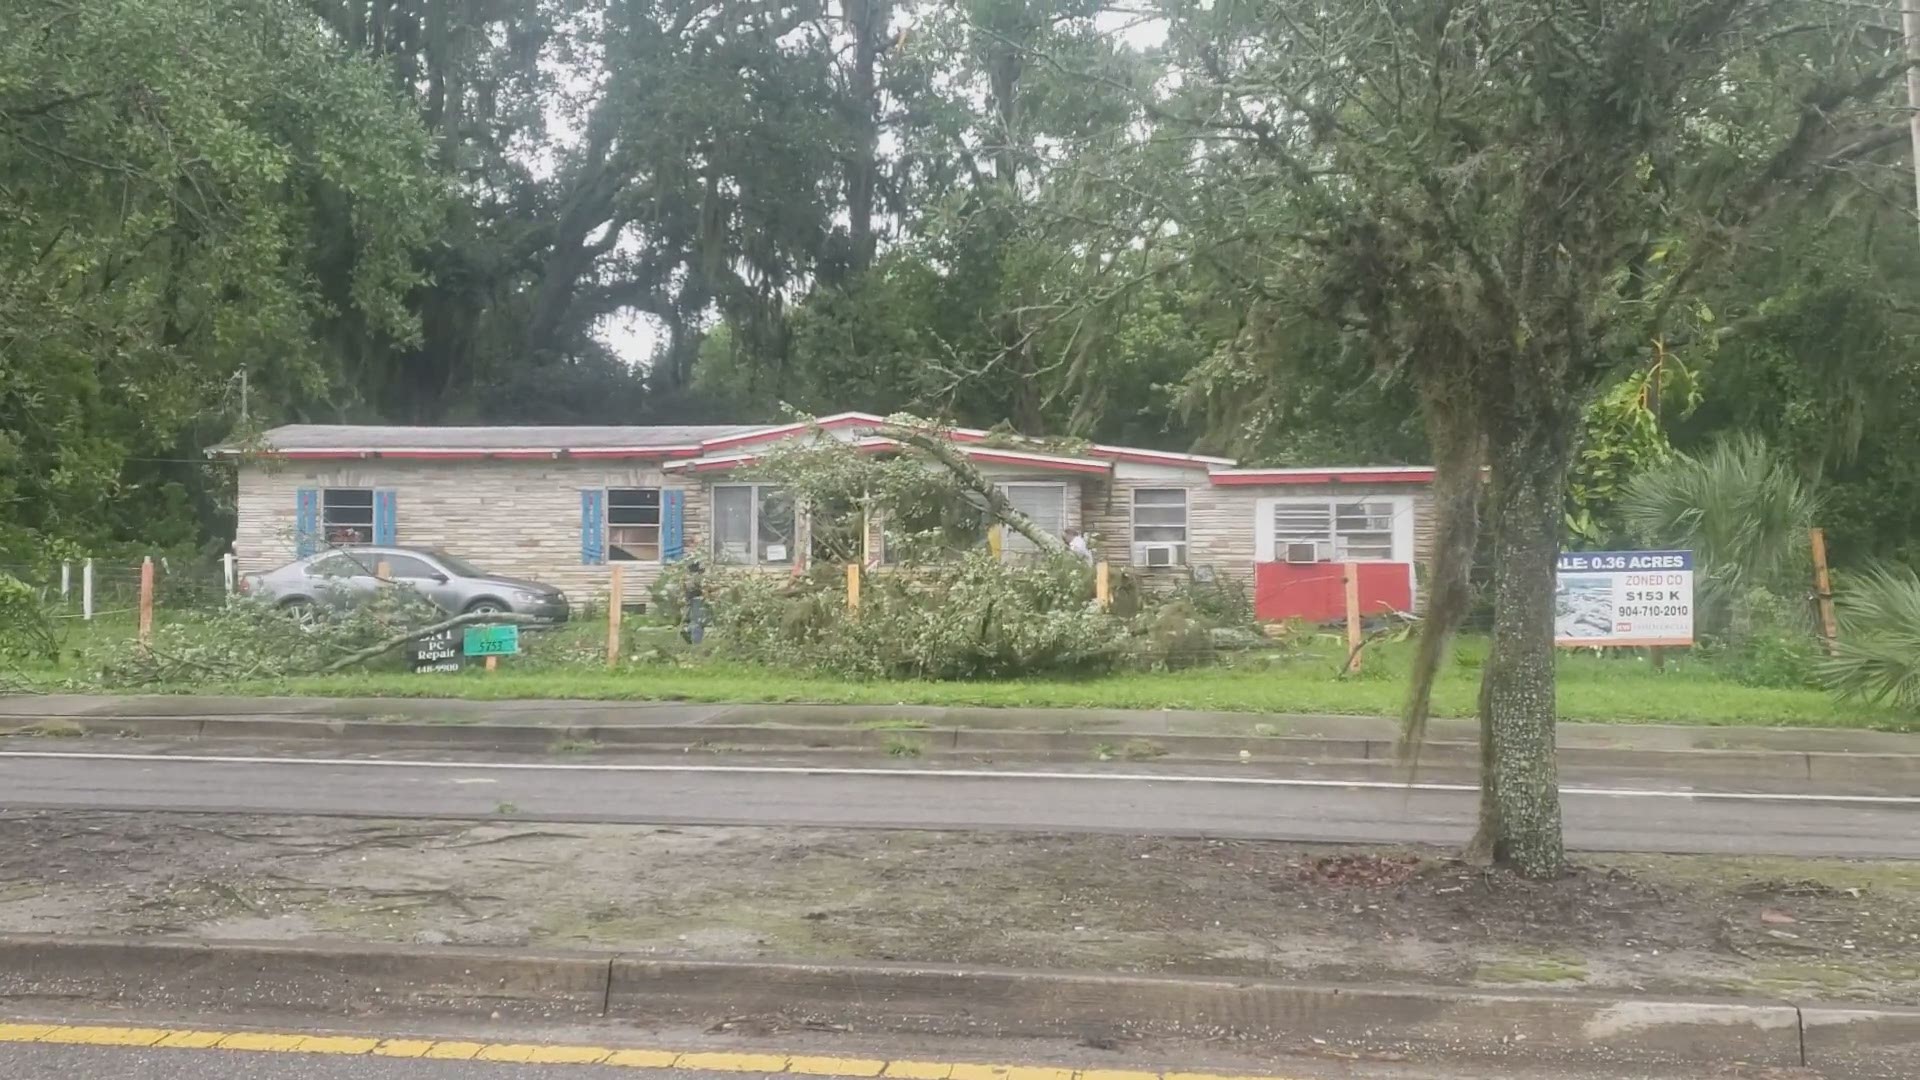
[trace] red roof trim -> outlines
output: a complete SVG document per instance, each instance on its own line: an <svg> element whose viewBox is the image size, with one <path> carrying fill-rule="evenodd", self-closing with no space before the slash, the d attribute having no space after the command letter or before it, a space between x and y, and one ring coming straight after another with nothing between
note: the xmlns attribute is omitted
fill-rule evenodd
<svg viewBox="0 0 1920 1080"><path fill-rule="evenodd" d="M1325 470L1293 469L1216 471L1210 474L1211 483L1220 486L1325 485L1330 484L1431 484L1434 472L1432 468L1410 467L1403 469L1383 469L1376 471L1330 469Z"/></svg>
<svg viewBox="0 0 1920 1080"><path fill-rule="evenodd" d="M887 418L867 413L844 413L823 418L811 424L802 422L782 425L707 441L702 444L707 452L766 441L774 441L806 430L811 426L827 431L866 425L884 425ZM1096 444L1087 450L1087 456L1110 460L1201 469L1230 465L1232 459ZM993 433L980 429L950 428L943 432L951 442L976 444L991 438ZM1010 447L1007 452L1023 452Z"/></svg>
<svg viewBox="0 0 1920 1080"><path fill-rule="evenodd" d="M577 458L639 458L662 459L699 457L703 451L698 446L677 446L648 449L578 449L561 452L562 456Z"/></svg>
<svg viewBox="0 0 1920 1080"><path fill-rule="evenodd" d="M827 417L811 422L797 422L704 441L702 445L703 451L707 452L768 441L773 441L817 427L823 430L833 430L865 424L879 424L885 422L883 417L860 413L844 413Z"/></svg>
<svg viewBox="0 0 1920 1080"><path fill-rule="evenodd" d="M601 448L597 449L523 448L440 450L426 449L329 449L261 450L260 456L296 461L359 460L367 459L437 461L523 460L616 459L656 460L699 456L698 446L652 448Z"/></svg>
<svg viewBox="0 0 1920 1080"><path fill-rule="evenodd" d="M1111 473L1111 465L1097 462L1018 452L969 447L964 452L973 460L996 463L1025 465L1043 469L1078 472L1105 475Z"/></svg>
<svg viewBox="0 0 1920 1080"><path fill-rule="evenodd" d="M1226 463L1229 459L1211 459L1200 456L1158 451L1136 450L1100 445L1089 450L1092 455L1117 461L1145 464L1152 464L1197 469L1209 469Z"/></svg>
<svg viewBox="0 0 1920 1080"><path fill-rule="evenodd" d="M1086 456L1108 460L1198 469L1207 469L1232 465L1231 459L1189 454L1124 447L1105 444L1093 444L1085 452ZM978 443L990 439L990 433L979 429L953 429L946 432L952 442Z"/></svg>

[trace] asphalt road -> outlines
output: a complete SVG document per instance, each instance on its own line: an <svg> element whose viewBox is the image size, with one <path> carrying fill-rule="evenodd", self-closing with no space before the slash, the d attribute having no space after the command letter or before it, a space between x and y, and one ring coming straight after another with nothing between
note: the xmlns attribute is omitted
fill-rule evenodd
<svg viewBox="0 0 1920 1080"><path fill-rule="evenodd" d="M383 1080L759 1080L767 1074L732 1072L724 1073L570 1065L559 1066L254 1053L235 1051L154 1050L75 1046L0 1045L0 1076L10 1080ZM1583 1069L1510 1069L1479 1063L1446 1065L1366 1064L1303 1060L1273 1062L1261 1072L1272 1080L1682 1080L1701 1080L1705 1077L1752 1078L1760 1073L1693 1069L1685 1074ZM1818 1080L1816 1074L1795 1072L1795 1077ZM848 1080L852 1078L812 1077L808 1080ZM1051 1077L1058 1074L1036 1070L1035 1075Z"/></svg>
<svg viewBox="0 0 1920 1080"><path fill-rule="evenodd" d="M0 752L0 797L8 807L328 814L648 823L1107 832L1349 842L1459 843L1473 828L1477 794L1450 784L1410 790L1390 781L1355 783L1234 775L1213 778L1144 771L1087 774L766 766L591 764L533 761L417 762L321 759L238 759L132 754ZM1569 790L1563 799L1568 846L1589 850L1920 858L1920 798L1829 800L1803 794L1718 798L1699 793L1619 788L1604 794Z"/></svg>

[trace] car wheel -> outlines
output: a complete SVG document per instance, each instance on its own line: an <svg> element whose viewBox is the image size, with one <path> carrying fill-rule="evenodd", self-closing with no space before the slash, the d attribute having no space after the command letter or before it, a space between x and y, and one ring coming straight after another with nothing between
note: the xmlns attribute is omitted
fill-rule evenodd
<svg viewBox="0 0 1920 1080"><path fill-rule="evenodd" d="M500 614L508 612L506 606L497 600L489 599L481 599L470 603L464 611L469 614Z"/></svg>
<svg viewBox="0 0 1920 1080"><path fill-rule="evenodd" d="M278 608L297 624L303 627L311 627L319 621L319 616L311 600L297 597L283 601Z"/></svg>

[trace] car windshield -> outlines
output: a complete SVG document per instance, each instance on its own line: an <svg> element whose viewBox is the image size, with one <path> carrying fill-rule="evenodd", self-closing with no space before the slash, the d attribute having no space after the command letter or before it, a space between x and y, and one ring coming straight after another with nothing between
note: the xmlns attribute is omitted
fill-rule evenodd
<svg viewBox="0 0 1920 1080"><path fill-rule="evenodd" d="M486 576L485 572L472 564L466 561L441 550L433 549L428 552L449 571L457 576L470 578Z"/></svg>

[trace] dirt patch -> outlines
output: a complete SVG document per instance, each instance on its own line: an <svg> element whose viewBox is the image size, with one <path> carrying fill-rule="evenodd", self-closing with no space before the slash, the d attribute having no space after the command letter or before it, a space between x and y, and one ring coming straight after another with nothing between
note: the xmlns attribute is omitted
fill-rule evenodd
<svg viewBox="0 0 1920 1080"><path fill-rule="evenodd" d="M1920 863L1673 856L1595 857L1563 880L1535 884L1465 866L1432 851L1151 838L440 822L69 812L0 814L0 931L577 947L699 957L873 960L1342 980L1797 996L1920 1005Z"/></svg>

